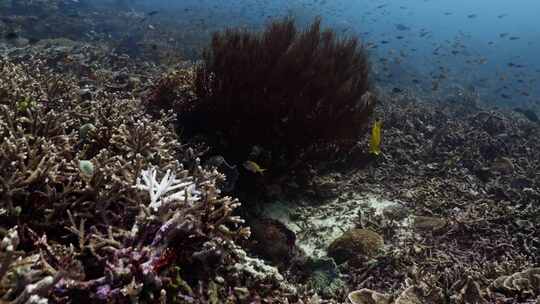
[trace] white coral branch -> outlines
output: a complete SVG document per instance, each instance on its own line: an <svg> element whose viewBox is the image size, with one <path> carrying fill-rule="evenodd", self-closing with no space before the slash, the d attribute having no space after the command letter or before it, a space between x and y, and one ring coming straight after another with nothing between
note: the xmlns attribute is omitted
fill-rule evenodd
<svg viewBox="0 0 540 304"><path fill-rule="evenodd" d="M174 173L167 169L165 176L159 182L157 178L157 171L154 166L141 172L141 176L137 180L135 187L141 190L147 191L150 195L150 202L149 206L153 211L157 211L164 204L175 201L181 201L192 202L200 199L200 192L196 190L196 186L191 177L187 177L183 179L177 179Z"/></svg>

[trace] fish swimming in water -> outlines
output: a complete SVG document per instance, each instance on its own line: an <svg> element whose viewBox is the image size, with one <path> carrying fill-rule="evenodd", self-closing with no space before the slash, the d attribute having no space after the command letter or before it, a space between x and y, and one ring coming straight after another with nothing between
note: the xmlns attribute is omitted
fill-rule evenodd
<svg viewBox="0 0 540 304"><path fill-rule="evenodd" d="M421 31L419 35L420 37L424 37L432 32L426 31Z"/></svg>
<svg viewBox="0 0 540 304"><path fill-rule="evenodd" d="M373 125L370 141L369 153L377 156L380 155L381 151L380 145L381 143L381 134L382 122L376 119Z"/></svg>
<svg viewBox="0 0 540 304"><path fill-rule="evenodd" d="M402 24L395 24L396 29L400 31L405 31L410 30L410 27L406 26Z"/></svg>
<svg viewBox="0 0 540 304"><path fill-rule="evenodd" d="M520 68L524 68L525 66L525 65L513 63L514 62L510 62L507 64L509 67Z"/></svg>
<svg viewBox="0 0 540 304"><path fill-rule="evenodd" d="M243 163L243 167L247 170L253 173L260 174L262 175L267 169L264 169L259 166L256 162L247 160Z"/></svg>

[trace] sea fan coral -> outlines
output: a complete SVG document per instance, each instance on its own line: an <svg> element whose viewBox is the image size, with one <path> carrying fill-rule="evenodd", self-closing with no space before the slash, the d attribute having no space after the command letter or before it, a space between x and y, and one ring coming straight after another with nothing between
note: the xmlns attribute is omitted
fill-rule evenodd
<svg viewBox="0 0 540 304"><path fill-rule="evenodd" d="M180 108L180 121L186 132L221 133L222 142L226 142L225 152L227 157L245 158L252 147L256 145L274 153L274 157L287 157L291 160L310 150L323 147L346 147L355 143L364 130L374 105L374 96L368 93L368 63L366 54L356 38L341 39L331 30L321 30L320 20L316 20L307 30L299 31L291 18L271 23L263 33L251 33L236 28L214 34L211 45L204 53L204 63L198 68L194 87L200 99L185 102Z"/></svg>

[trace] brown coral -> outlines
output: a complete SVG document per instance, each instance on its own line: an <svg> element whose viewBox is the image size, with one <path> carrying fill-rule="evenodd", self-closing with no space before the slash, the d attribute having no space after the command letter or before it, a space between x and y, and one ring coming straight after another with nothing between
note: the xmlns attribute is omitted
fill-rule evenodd
<svg viewBox="0 0 540 304"><path fill-rule="evenodd" d="M359 260L363 258L373 258L381 249L384 244L383 239L380 235L370 230L364 229L352 229L347 231L341 236L331 243L328 249L328 255L334 258L337 263L342 263L350 259Z"/></svg>
<svg viewBox="0 0 540 304"><path fill-rule="evenodd" d="M232 156L244 160L252 147L256 145L273 152L276 158L284 155L291 161L303 152L324 147L342 148L353 145L362 133L374 106L374 97L368 94L368 71L367 57L356 38L338 39L333 31L320 29L320 20L316 20L306 31L299 31L291 18L271 23L262 34L252 33L237 29L231 29L214 34L211 45L204 53L205 63L198 69L195 84L196 91L200 99L186 104L180 111L184 118L179 121L188 133L201 132L209 134L220 133L227 144L222 148Z"/></svg>

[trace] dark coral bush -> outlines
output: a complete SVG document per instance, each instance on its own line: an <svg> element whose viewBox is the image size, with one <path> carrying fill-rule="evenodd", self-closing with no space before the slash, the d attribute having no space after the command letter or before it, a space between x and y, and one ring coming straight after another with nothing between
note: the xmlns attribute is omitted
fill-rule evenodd
<svg viewBox="0 0 540 304"><path fill-rule="evenodd" d="M292 19L271 22L263 33L254 33L238 29L230 29L214 34L210 47L204 51L204 63L196 71L195 88L199 99L187 102L179 107L181 123L187 132L218 133L226 144L225 150L233 157L246 157L252 146L259 146L274 153L274 157L284 156L290 160L314 149L332 146L343 148L354 144L362 133L374 105L372 96L368 94L368 61L364 50L356 38L340 39L333 30L321 30L320 19L305 30L299 30Z"/></svg>

